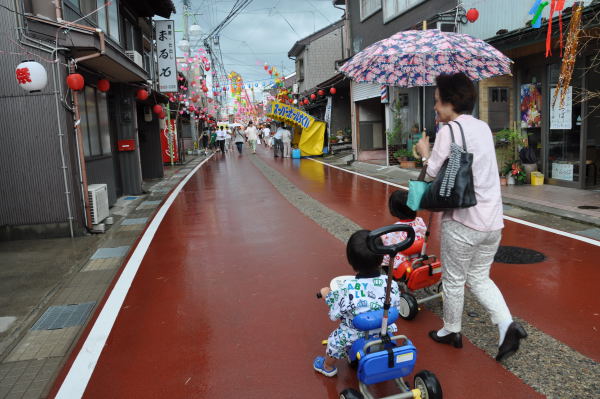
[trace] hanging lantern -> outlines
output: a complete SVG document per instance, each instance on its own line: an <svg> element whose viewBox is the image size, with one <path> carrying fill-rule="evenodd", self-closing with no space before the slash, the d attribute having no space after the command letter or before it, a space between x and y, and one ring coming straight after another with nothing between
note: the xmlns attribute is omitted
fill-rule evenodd
<svg viewBox="0 0 600 399"><path fill-rule="evenodd" d="M155 114L160 115L162 112L163 114L163 107L159 104L155 104L152 109Z"/></svg>
<svg viewBox="0 0 600 399"><path fill-rule="evenodd" d="M294 99L293 102L294 105L298 104L298 100L296 99Z"/></svg>
<svg viewBox="0 0 600 399"><path fill-rule="evenodd" d="M472 8L467 11L466 16L467 20L472 23L476 21L478 19L479 15L479 13L477 9L476 8Z"/></svg>
<svg viewBox="0 0 600 399"><path fill-rule="evenodd" d="M318 89L318 94L319 96L323 96L325 95L325 91L321 89L319 91Z"/></svg>
<svg viewBox="0 0 600 399"><path fill-rule="evenodd" d="M309 101L306 97L304 100L304 104L306 105L309 104Z"/></svg>
<svg viewBox="0 0 600 399"><path fill-rule="evenodd" d="M106 79L99 79L97 83L97 88L102 92L107 92L110 88L110 82Z"/></svg>
<svg viewBox="0 0 600 399"><path fill-rule="evenodd" d="M210 71L211 67L210 69L210 65L206 65L205 67L205 71Z"/></svg>
<svg viewBox="0 0 600 399"><path fill-rule="evenodd" d="M141 101L143 101L147 99L149 95L148 91L144 89L139 89L136 93L136 98Z"/></svg>
<svg viewBox="0 0 600 399"><path fill-rule="evenodd" d="M165 119L166 115L167 114L163 111L164 112L162 112L157 116L161 119Z"/></svg>
<svg viewBox="0 0 600 399"><path fill-rule="evenodd" d="M67 85L68 85L70 89L75 90L75 91L83 89L84 85L84 79L82 75L80 74L75 73L73 74L69 74L67 77Z"/></svg>
<svg viewBox="0 0 600 399"><path fill-rule="evenodd" d="M313 92L310 96L311 101L312 100L315 100L317 97Z"/></svg>
<svg viewBox="0 0 600 399"><path fill-rule="evenodd" d="M22 88L30 92L40 92L47 84L47 73L44 67L40 63L33 61L25 61L16 66L15 74L17 81Z"/></svg>
<svg viewBox="0 0 600 399"><path fill-rule="evenodd" d="M329 91L331 93L329 94L335 95L337 91L335 87L331 87Z"/></svg>
<svg viewBox="0 0 600 399"><path fill-rule="evenodd" d="M205 86L203 86L202 89L203 92L206 93L208 92L208 88Z"/></svg>

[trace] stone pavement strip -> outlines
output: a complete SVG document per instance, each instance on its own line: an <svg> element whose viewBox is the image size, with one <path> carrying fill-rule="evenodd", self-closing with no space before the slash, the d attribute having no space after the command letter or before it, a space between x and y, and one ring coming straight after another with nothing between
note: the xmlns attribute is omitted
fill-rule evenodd
<svg viewBox="0 0 600 399"><path fill-rule="evenodd" d="M167 169L164 180L154 184L147 195L124 197L119 203L124 205L128 210L117 209L113 215L127 216L110 228L101 242L103 247L97 249L79 271L67 281L63 282L46 305L53 306L93 303L94 308L101 300L128 252L135 241L167 194L205 157L197 157L184 166ZM0 354L0 399L34 399L45 397L53 381L68 355L71 348L89 319L87 312L84 320L79 320L77 325L73 325L62 328L34 330L30 327L22 333L21 337ZM176 173L171 172L175 169L180 171ZM134 206L129 209L129 202Z"/></svg>

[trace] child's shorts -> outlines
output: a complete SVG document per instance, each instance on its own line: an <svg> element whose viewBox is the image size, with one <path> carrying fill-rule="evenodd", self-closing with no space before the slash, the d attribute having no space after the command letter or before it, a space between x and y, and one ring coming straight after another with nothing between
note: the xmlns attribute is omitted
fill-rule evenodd
<svg viewBox="0 0 600 399"><path fill-rule="evenodd" d="M363 337L365 333L352 328L350 328L343 324L342 324L329 335L327 345L326 354L331 357L338 359L342 359L347 357L347 353L355 341ZM388 334L392 334L396 332L397 328L395 324L388 325Z"/></svg>

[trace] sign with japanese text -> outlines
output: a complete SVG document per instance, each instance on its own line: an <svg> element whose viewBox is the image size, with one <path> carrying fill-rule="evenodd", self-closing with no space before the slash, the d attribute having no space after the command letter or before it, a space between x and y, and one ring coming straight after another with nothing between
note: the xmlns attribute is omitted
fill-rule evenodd
<svg viewBox="0 0 600 399"><path fill-rule="evenodd" d="M314 121L314 118L310 115L297 108L290 105L285 104L278 102L271 102L267 116L277 120L287 122L300 127L306 129L310 127Z"/></svg>
<svg viewBox="0 0 600 399"><path fill-rule="evenodd" d="M158 72L159 88L159 92L177 92L177 76L176 63L174 20L161 20L155 22L155 35L157 46Z"/></svg>
<svg viewBox="0 0 600 399"><path fill-rule="evenodd" d="M563 105L561 108L561 100L560 95L555 101L555 88L551 88L550 111L550 129L564 129L568 130L572 129L572 86L569 86L566 92Z"/></svg>
<svg viewBox="0 0 600 399"><path fill-rule="evenodd" d="M552 165L552 178L562 180L573 181L573 172L574 168L572 163L567 163L554 162Z"/></svg>

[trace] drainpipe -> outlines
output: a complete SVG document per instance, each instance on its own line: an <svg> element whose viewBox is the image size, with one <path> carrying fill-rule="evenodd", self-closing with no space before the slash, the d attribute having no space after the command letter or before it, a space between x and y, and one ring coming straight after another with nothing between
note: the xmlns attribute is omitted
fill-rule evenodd
<svg viewBox="0 0 600 399"><path fill-rule="evenodd" d="M82 195L84 206L86 223L86 227L90 230L93 228L92 224L91 211L88 193L87 171L85 165L85 159L80 120L80 114L78 96L76 91L71 90L73 101L73 114L76 136L76 141L79 164L80 179L81 183ZM99 57L105 54L105 41L104 32L100 29L95 29L99 36L100 42L100 48L99 52L73 59L70 63L69 68L69 73L74 73L77 62Z"/></svg>
<svg viewBox="0 0 600 399"><path fill-rule="evenodd" d="M61 7L60 0L53 0L52 3L53 4L55 5L55 14L57 22L63 22L62 15L62 11Z"/></svg>

